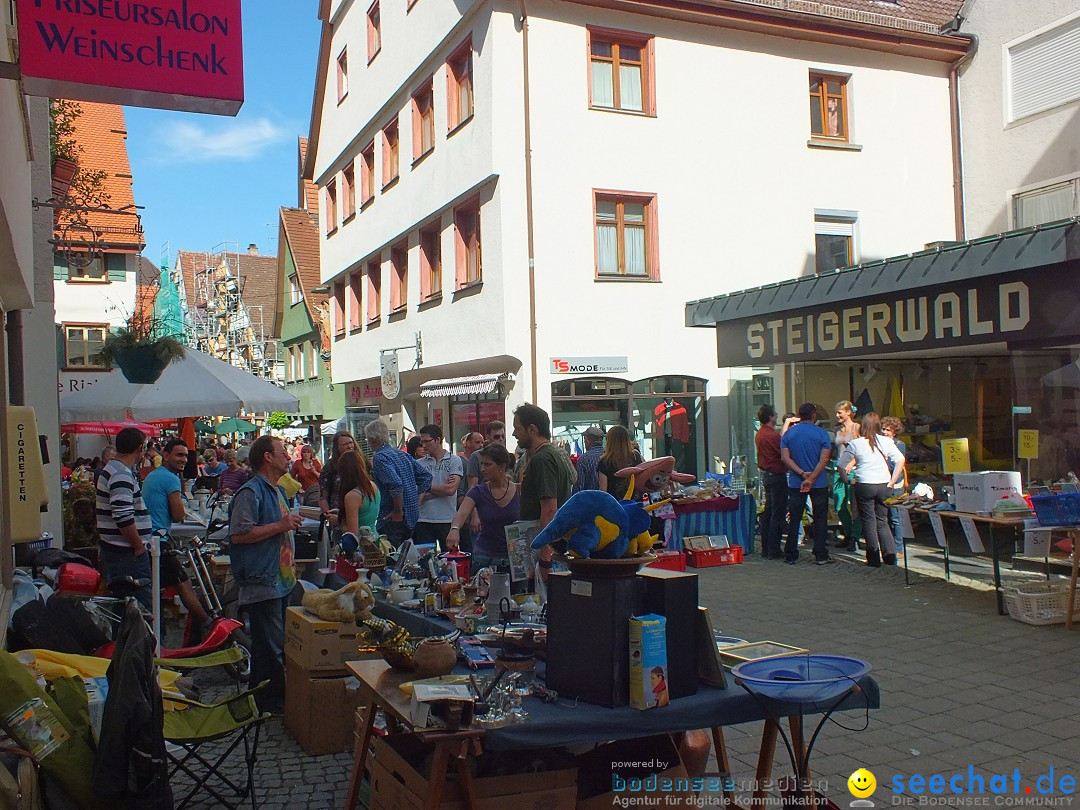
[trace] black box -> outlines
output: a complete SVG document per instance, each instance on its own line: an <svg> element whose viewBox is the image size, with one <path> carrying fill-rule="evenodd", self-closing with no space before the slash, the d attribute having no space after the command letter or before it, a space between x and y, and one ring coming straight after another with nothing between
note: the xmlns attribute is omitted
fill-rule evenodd
<svg viewBox="0 0 1080 810"><path fill-rule="evenodd" d="M639 577L602 578L588 579L568 572L550 575L549 582L546 685L561 695L608 707L629 705L629 618L643 613L645 580Z"/></svg>
<svg viewBox="0 0 1080 810"><path fill-rule="evenodd" d="M695 694L698 688L698 661L695 629L696 615L698 611L698 577L696 573L692 573L650 568L644 568L638 575L645 585L644 610L645 614L657 614L666 617L666 635L669 695L673 699Z"/></svg>

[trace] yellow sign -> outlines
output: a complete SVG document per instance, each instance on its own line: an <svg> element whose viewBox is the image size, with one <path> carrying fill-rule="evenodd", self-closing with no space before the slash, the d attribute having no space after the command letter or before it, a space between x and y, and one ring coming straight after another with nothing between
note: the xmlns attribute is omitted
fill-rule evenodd
<svg viewBox="0 0 1080 810"><path fill-rule="evenodd" d="M950 474L971 472L968 438L958 438L956 439L945 439L940 442L942 457L943 474Z"/></svg>
<svg viewBox="0 0 1080 810"><path fill-rule="evenodd" d="M31 541L39 539L41 531L40 518L41 507L47 506L48 501L34 408L21 406L10 406L7 411L6 440L6 450L3 467L4 485L8 487L11 507L11 537L17 541Z"/></svg>
<svg viewBox="0 0 1080 810"><path fill-rule="evenodd" d="M1035 459L1039 458L1039 431L1031 429L1022 429L1018 431L1018 458Z"/></svg>

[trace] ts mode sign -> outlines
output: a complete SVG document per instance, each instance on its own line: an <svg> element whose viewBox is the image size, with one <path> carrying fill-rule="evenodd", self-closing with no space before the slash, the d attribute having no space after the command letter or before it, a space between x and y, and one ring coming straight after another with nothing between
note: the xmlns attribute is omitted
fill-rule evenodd
<svg viewBox="0 0 1080 810"><path fill-rule="evenodd" d="M628 372L628 357L550 357L550 373L562 375L573 374L619 374Z"/></svg>

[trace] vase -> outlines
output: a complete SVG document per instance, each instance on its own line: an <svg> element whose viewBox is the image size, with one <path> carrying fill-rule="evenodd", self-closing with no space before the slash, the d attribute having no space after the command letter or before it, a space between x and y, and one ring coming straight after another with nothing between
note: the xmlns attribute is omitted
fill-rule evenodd
<svg viewBox="0 0 1080 810"><path fill-rule="evenodd" d="M456 662L456 653L450 642L445 639L426 639L416 649L413 656L414 673L420 677L432 677L444 675L450 673Z"/></svg>
<svg viewBox="0 0 1080 810"><path fill-rule="evenodd" d="M125 378L130 382L136 384L151 384L157 381L168 364L168 360L161 360L157 355L152 345L143 345L128 348L117 352L115 360Z"/></svg>

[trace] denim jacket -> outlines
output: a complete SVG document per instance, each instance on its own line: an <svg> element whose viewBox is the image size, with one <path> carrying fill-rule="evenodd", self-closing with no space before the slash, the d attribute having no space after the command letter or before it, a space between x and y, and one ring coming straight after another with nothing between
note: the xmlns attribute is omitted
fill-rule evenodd
<svg viewBox="0 0 1080 810"><path fill-rule="evenodd" d="M276 534L255 543L230 543L231 569L237 585L276 585L278 578L280 547L280 535ZM281 520L282 516L277 488L272 485L261 475L256 475L237 491L254 490L259 525L268 525ZM229 510L230 525L236 500L235 495Z"/></svg>

